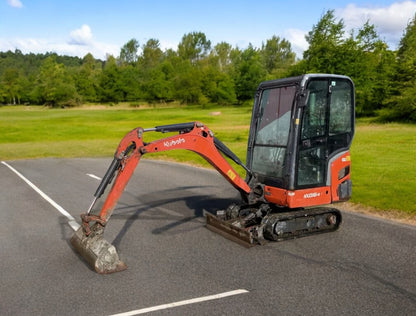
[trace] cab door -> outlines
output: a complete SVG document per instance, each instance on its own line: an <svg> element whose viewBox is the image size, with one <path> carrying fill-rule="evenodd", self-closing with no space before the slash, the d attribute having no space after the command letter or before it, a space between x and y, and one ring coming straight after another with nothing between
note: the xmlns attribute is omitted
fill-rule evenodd
<svg viewBox="0 0 416 316"><path fill-rule="evenodd" d="M328 174L328 164L331 158L344 151L348 151L352 140L354 127L354 98L353 85L351 81L343 78L314 78L308 83L307 88L309 97L306 105L303 110L302 121L298 146L296 187L299 189L317 187L331 184L327 180Z"/></svg>

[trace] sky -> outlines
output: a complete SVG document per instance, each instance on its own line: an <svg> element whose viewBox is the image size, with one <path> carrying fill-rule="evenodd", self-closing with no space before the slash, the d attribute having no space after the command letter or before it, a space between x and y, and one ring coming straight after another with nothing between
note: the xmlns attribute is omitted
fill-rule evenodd
<svg viewBox="0 0 416 316"><path fill-rule="evenodd" d="M108 55L118 56L123 45L134 38L142 45L152 38L159 40L162 50L170 48L175 50L184 35L193 32L203 32L214 47L216 43L225 42L242 49L246 48L250 43L257 48L275 35L290 41L293 50L299 59L308 46L305 36L328 10L334 10L337 21L342 19L348 32L353 29L357 30L367 21L374 25L382 40L386 41L391 49L396 49L407 25L416 15L416 1L386 0L340 0L336 1L290 0L204 0L60 0L0 0L0 51L5 51L18 49L25 53L38 53L55 52L61 55L84 57L89 52L96 58L105 60Z"/></svg>

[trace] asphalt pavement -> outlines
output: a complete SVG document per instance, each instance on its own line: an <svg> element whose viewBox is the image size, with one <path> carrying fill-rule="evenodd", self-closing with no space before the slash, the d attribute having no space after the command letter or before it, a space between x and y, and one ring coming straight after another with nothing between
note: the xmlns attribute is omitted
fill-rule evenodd
<svg viewBox="0 0 416 316"><path fill-rule="evenodd" d="M121 257L129 266L126 271L109 275L97 275L71 248L69 240L74 231L74 225L69 225L72 216L80 224L79 214L86 211L100 182L96 179L103 176L112 158L45 159L10 161L0 164L0 272L0 315L103 315L148 313L152 315L416 315L416 227L344 211L342 227L335 232L249 248L245 248L210 231L205 226L204 213L224 208L238 197L234 188L214 171L175 163L145 160L141 161L106 228L105 238L116 246ZM32 186L19 177L10 167L22 175Z"/></svg>

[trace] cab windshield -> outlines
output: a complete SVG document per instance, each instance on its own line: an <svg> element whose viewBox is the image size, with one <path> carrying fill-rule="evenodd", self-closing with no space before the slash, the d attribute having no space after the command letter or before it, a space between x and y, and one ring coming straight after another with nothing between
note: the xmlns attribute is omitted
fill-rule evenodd
<svg viewBox="0 0 416 316"><path fill-rule="evenodd" d="M292 107L294 101L296 90L296 86L287 86L263 90L260 103L260 114L257 126L256 134L253 151L253 157L252 170L257 173L266 176L277 178L281 178L283 174L290 127Z"/></svg>

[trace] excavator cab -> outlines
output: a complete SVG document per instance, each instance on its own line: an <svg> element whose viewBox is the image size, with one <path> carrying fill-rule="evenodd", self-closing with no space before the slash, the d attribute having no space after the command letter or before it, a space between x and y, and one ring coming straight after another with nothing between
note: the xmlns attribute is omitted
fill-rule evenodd
<svg viewBox="0 0 416 316"><path fill-rule="evenodd" d="M327 204L337 201L347 200L351 195L350 162L349 150L354 134L354 84L348 77L336 75L309 75L260 83L257 91L253 108L247 155L247 166L254 174L260 183L265 184L266 200L291 208ZM298 191L302 193L299 199L285 199L288 194L296 197Z"/></svg>
<svg viewBox="0 0 416 316"><path fill-rule="evenodd" d="M234 203L224 210L219 210L214 214L206 214L207 228L245 246L263 244L267 241L278 241L338 230L342 218L339 210L324 205L349 199L351 195L351 161L349 151L354 133L354 85L349 77L337 75L309 74L308 75L264 82L259 85L255 96L248 142L246 165L201 122L191 122L145 128L138 127L130 131L121 141L114 155L113 160L96 191L92 202L87 212L81 215L82 225L71 238L72 245L98 273L110 273L124 270L127 266L120 259L114 246L103 238L104 229L142 155L165 151L183 149L197 153L205 159L235 188L240 192L242 199L240 203ZM173 133L178 134L150 142L143 141L146 132ZM100 211L95 210L94 206L111 182L114 182ZM246 170L245 180L233 169L226 157Z"/></svg>

